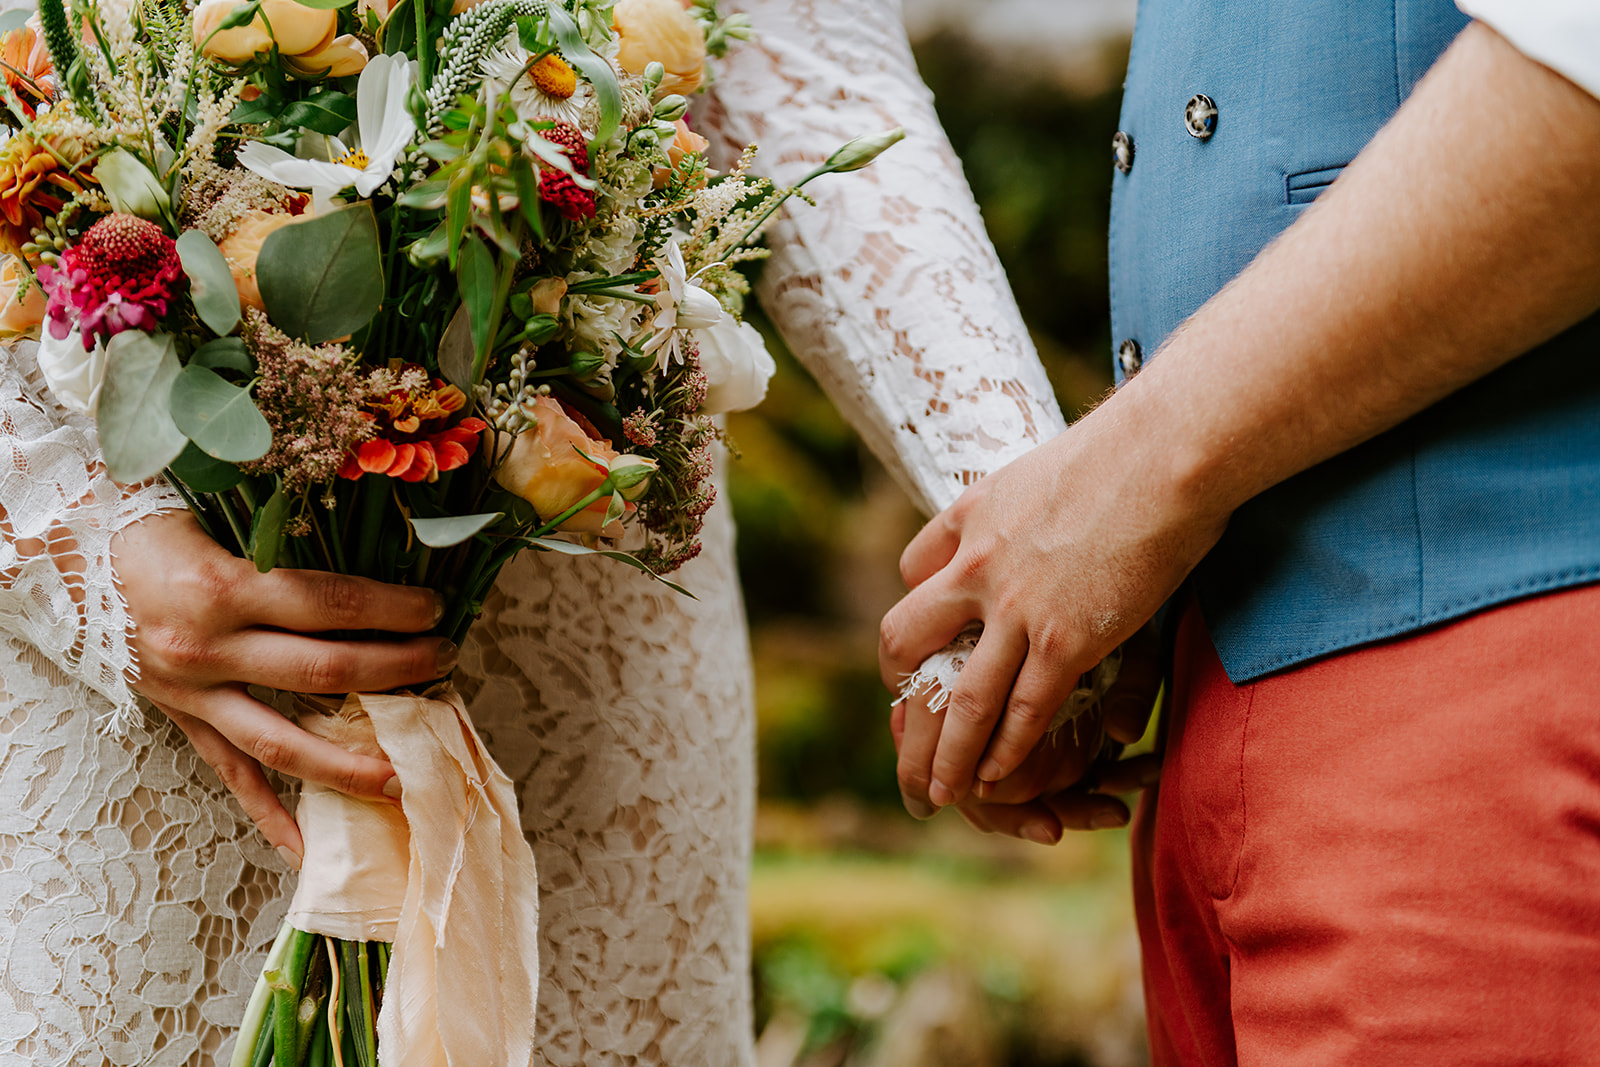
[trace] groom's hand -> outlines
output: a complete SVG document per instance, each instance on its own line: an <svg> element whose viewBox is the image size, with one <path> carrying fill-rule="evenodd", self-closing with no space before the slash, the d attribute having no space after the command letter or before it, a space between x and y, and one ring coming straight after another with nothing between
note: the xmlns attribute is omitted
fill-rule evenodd
<svg viewBox="0 0 1600 1067"><path fill-rule="evenodd" d="M976 779L995 784L1017 770L1039 742L1052 718L1086 671L1139 630L1221 534L1228 513L1184 492L1178 458L1147 434L1128 432L1107 403L1061 435L980 481L923 529L901 557L902 575L912 590L882 621L879 659L884 683L893 691L925 658L950 642L971 619L984 622L983 634L954 686L936 736L922 732L910 740L900 762L900 781L910 806L948 806L967 798ZM1133 393L1144 383L1135 379L1122 392Z"/></svg>
<svg viewBox="0 0 1600 1067"><path fill-rule="evenodd" d="M306 732L247 692L248 685L305 693L387 690L427 682L449 671L457 653L451 642L435 637L383 640L328 640L315 635L324 631L382 629L399 635L426 632L438 622L439 608L432 591L319 572L279 569L260 575L249 562L232 556L203 533L188 512L172 512L147 519L120 532L113 541L114 567L135 628L133 644L140 670L135 688L175 721L266 838L297 869L303 849L300 832L262 771L263 766L357 796L381 800L395 775L388 761L351 753Z"/></svg>
<svg viewBox="0 0 1600 1067"><path fill-rule="evenodd" d="M996 783L981 782L959 807L965 819L980 831L1004 833L1047 844L1057 842L1065 829L1100 829L1126 824L1128 808L1115 797L1152 784L1159 773L1159 761L1152 755L1095 764L1107 738L1129 745L1144 735L1162 681L1159 641L1154 625L1145 625L1124 645L1118 679L1095 711L1045 737L1028 754L1016 771ZM926 799L926 778L919 777L937 746L946 713L928 711L925 696L897 704L891 722L899 763L902 794L908 811L920 818L930 817L938 809Z"/></svg>

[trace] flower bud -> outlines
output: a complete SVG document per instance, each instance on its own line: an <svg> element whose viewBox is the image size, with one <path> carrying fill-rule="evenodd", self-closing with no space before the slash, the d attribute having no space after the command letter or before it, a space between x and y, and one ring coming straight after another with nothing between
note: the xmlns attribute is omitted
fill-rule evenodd
<svg viewBox="0 0 1600 1067"><path fill-rule="evenodd" d="M645 92L652 96L665 77L665 67L658 61L651 61L646 65L642 74Z"/></svg>
<svg viewBox="0 0 1600 1067"><path fill-rule="evenodd" d="M622 455L611 461L609 479L612 489L625 500L630 502L639 500L648 490L657 466L654 460L636 455Z"/></svg>
<svg viewBox="0 0 1600 1067"><path fill-rule="evenodd" d="M722 307L715 297L702 287L691 283L685 287L684 294L678 305L676 323L678 328L691 330L708 328L715 325L722 319L724 312Z"/></svg>
<svg viewBox="0 0 1600 1067"><path fill-rule="evenodd" d="M567 371L580 380L585 380L593 377L605 370L607 365L604 357L596 352L582 350L571 353Z"/></svg>
<svg viewBox="0 0 1600 1067"><path fill-rule="evenodd" d="M654 118L660 122L670 122L674 123L685 115L688 109L688 101L684 96L677 94L669 94L661 99L656 105L653 114Z"/></svg>
<svg viewBox="0 0 1600 1067"><path fill-rule="evenodd" d="M116 148L102 156L96 164L94 172L112 206L114 211L153 220L159 219L170 206L168 195L157 179L144 164L124 149Z"/></svg>
<svg viewBox="0 0 1600 1067"><path fill-rule="evenodd" d="M833 153L825 162L819 172L843 173L863 169L890 147L906 137L904 127L897 127L881 134L859 137L848 142Z"/></svg>

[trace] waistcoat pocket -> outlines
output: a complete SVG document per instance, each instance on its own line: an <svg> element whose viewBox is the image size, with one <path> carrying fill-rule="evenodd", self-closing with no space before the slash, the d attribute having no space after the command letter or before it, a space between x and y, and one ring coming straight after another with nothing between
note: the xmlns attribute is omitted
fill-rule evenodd
<svg viewBox="0 0 1600 1067"><path fill-rule="evenodd" d="M1338 166L1300 172L1285 176L1285 202L1290 205L1304 205L1312 202L1342 173L1346 165L1342 164Z"/></svg>

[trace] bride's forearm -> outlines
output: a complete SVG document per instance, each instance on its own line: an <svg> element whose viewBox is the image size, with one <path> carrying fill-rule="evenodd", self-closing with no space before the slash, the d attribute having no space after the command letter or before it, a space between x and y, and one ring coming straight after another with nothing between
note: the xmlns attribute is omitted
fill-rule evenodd
<svg viewBox="0 0 1600 1067"><path fill-rule="evenodd" d="M1463 33L1396 116L1312 209L1171 337L1160 357L1093 416L1128 448L1149 453L1131 460L1165 481L1160 490L1186 514L1216 518L1267 488L1388 429L1570 326L1600 307L1600 203L1594 178L1600 159L1600 100L1526 57L1490 29L1476 24Z"/></svg>

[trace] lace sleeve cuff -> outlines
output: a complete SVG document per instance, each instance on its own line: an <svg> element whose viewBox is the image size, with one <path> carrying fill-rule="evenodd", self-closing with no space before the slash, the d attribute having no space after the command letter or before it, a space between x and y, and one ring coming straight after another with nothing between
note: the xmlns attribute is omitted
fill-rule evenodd
<svg viewBox="0 0 1600 1067"><path fill-rule="evenodd" d="M143 715L128 683L137 670L129 639L132 626L112 569L111 542L117 532L148 516L184 506L180 496L159 482L124 489L113 482L101 463L93 421L65 412L52 401L38 373L32 341L0 348L0 559L0 627L33 645L70 676L92 688L113 705L105 723L111 730L121 730Z"/></svg>

